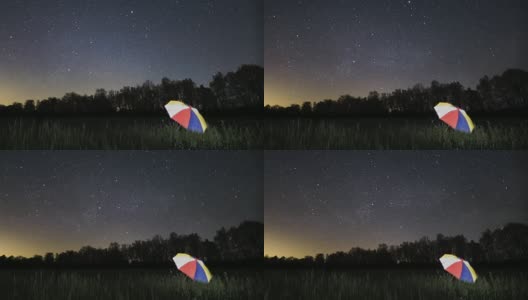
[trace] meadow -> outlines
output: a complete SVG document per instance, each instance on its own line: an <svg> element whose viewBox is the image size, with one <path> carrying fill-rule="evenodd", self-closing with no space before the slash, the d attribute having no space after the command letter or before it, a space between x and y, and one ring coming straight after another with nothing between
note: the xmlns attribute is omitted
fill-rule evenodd
<svg viewBox="0 0 528 300"><path fill-rule="evenodd" d="M261 137L258 132L258 121L250 118L211 118L207 119L209 127L204 134L190 132L182 128L175 122L165 117L95 117L41 118L26 117L22 118L0 118L0 149L36 149L59 150L65 149L82 150L120 150L141 149L145 150L166 149L258 149L262 146Z"/></svg>
<svg viewBox="0 0 528 300"><path fill-rule="evenodd" d="M122 269L118 270L108 269L101 270L0 270L0 298L8 300L15 299L55 300L70 299L88 299L92 300L103 299L121 300L132 299L262 299L261 283L257 271L243 270L233 270L215 271L210 284L197 283L186 277L176 270L137 269L131 270Z"/></svg>
<svg viewBox="0 0 528 300"><path fill-rule="evenodd" d="M250 117L208 118L209 127L204 134L189 132L170 119L163 117L103 117L39 118L27 117L23 118L0 118L0 149L7 150L31 149L118 150L194 149L261 149L276 150L289 149L296 150L315 149L328 150L367 149L371 150L402 149L408 150L445 149L463 149L509 150L528 149L528 119L517 118L475 119L476 127L472 134L468 134L455 131L435 118L289 118L262 118Z"/></svg>
<svg viewBox="0 0 528 300"><path fill-rule="evenodd" d="M330 271L318 270L283 270L275 269L264 272L267 281L263 299L358 299L371 300L378 299L391 300L395 299L416 300L447 299L468 300L472 299L485 300L507 299L514 300L528 299L528 272L508 270L479 272L479 277L474 284L461 282L442 270L349 270Z"/></svg>
<svg viewBox="0 0 528 300"><path fill-rule="evenodd" d="M505 150L528 149L528 119L514 118L475 118L476 129L470 134L455 131L442 122L435 118L300 118L279 118L266 121L262 125L265 132L264 148L269 149L344 149L367 149L371 150L402 149L408 150L415 149L470 149Z"/></svg>

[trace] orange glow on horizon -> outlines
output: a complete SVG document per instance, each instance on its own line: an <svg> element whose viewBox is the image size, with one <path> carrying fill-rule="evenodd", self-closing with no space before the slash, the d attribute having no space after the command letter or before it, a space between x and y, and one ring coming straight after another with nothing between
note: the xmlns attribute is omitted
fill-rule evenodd
<svg viewBox="0 0 528 300"><path fill-rule="evenodd" d="M264 236L264 255L270 257L276 256L279 257L291 257L302 258L306 256L314 256L319 253L327 254L339 251L347 251L354 246L352 241L330 241L320 237L300 236L293 237L291 236L286 236L280 233L273 232L266 228Z"/></svg>
<svg viewBox="0 0 528 300"><path fill-rule="evenodd" d="M16 229L12 231L0 232L0 256L4 255L8 257L13 256L32 257L36 255L44 256L47 252L58 253L69 250L73 250L77 251L81 248L75 244L79 242L73 240L61 241L57 239L52 239L41 236L35 231L35 235L30 238L24 236L16 233Z"/></svg>
<svg viewBox="0 0 528 300"><path fill-rule="evenodd" d="M369 91L376 90L380 93L389 91L387 89L376 89L374 84L370 83L357 81L349 83L341 83L338 85L323 85L319 82L314 82L313 80L309 80L301 84L297 83L293 84L286 81L281 81L277 78L271 78L271 75L265 79L264 94L264 105L270 105L289 106L292 104L298 104L300 105L304 102L318 102L327 99L337 100L340 96L347 95L351 95L357 97L366 97ZM385 84L377 83L383 86Z"/></svg>

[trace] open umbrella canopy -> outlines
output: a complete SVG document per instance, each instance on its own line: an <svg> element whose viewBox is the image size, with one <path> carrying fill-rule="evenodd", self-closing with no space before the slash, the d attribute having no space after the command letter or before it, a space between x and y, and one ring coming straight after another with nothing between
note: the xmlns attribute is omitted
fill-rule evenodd
<svg viewBox="0 0 528 300"><path fill-rule="evenodd" d="M173 259L176 265L179 270L190 278L196 281L200 282L207 283L211 280L212 276L208 269L202 261L184 253L178 253Z"/></svg>
<svg viewBox="0 0 528 300"><path fill-rule="evenodd" d="M454 255L450 254L445 254L439 259L444 269L458 279L465 282L473 283L477 280L477 275L475 271L468 262Z"/></svg>
<svg viewBox="0 0 528 300"><path fill-rule="evenodd" d="M206 129L207 125L203 117L196 108L194 108L180 101L174 100L170 100L165 106L165 108L172 119L188 130L195 132L203 133Z"/></svg>
<svg viewBox="0 0 528 300"><path fill-rule="evenodd" d="M474 124L470 118L464 110L452 105L452 104L445 102L439 102L434 108L439 118L444 122L454 129L460 131L468 133L472 132L474 128Z"/></svg>

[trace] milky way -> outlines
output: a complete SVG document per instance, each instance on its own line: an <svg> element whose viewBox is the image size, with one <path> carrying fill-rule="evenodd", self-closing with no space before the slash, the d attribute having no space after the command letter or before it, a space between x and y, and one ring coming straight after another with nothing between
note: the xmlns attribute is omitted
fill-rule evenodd
<svg viewBox="0 0 528 300"><path fill-rule="evenodd" d="M3 151L0 161L0 255L25 255L42 254L47 251L62 251L66 249L78 249L84 245L103 247L114 241L122 243L151 237L156 234L167 236L171 231L181 234L194 232L210 240L221 226L234 226L245 220L262 221L262 169L261 152L171 151Z"/></svg>
<svg viewBox="0 0 528 300"><path fill-rule="evenodd" d="M341 95L366 96L369 91L390 92L397 88L406 88L418 83L429 85L433 79L442 82L458 81L464 85L474 88L482 76L499 74L508 68L528 68L528 60L524 54L528 49L528 8L525 1L519 0L508 1L454 0L441 1L389 0L320 0L314 1L292 0L270 0L265 3L264 55L266 72L265 83L265 103L286 105L303 101L318 101L330 98L335 99Z"/></svg>
<svg viewBox="0 0 528 300"><path fill-rule="evenodd" d="M446 235L463 234L470 239L478 239L481 232L488 228L493 229L504 225L508 222L528 222L528 190L525 183L528 173L528 154L521 152L479 151L309 151L269 152L265 156L265 253L269 255L301 256L340 250L346 251L352 247L377 247L379 243L393 244L415 240L423 236L435 237L438 232Z"/></svg>

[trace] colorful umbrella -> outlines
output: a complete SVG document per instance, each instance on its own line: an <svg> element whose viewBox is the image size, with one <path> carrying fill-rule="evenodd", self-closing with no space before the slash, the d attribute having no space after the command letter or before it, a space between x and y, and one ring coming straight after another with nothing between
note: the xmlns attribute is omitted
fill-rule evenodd
<svg viewBox="0 0 528 300"><path fill-rule="evenodd" d="M202 133L207 129L207 125L204 119L197 109L190 106L180 101L172 100L165 105L165 108L171 118L185 128L191 131Z"/></svg>
<svg viewBox="0 0 528 300"><path fill-rule="evenodd" d="M193 280L205 283L207 283L211 280L212 276L210 272L201 260L195 258L187 254L183 253L178 253L173 259L178 269Z"/></svg>
<svg viewBox="0 0 528 300"><path fill-rule="evenodd" d="M458 279L465 282L473 283L477 280L477 275L475 271L468 262L454 255L450 254L445 254L439 259L444 269Z"/></svg>
<svg viewBox="0 0 528 300"><path fill-rule="evenodd" d="M434 108L436 112L440 119L454 129L457 130L468 133L472 132L474 128L474 125L472 121L464 110L452 105L452 104L445 102L439 102Z"/></svg>

